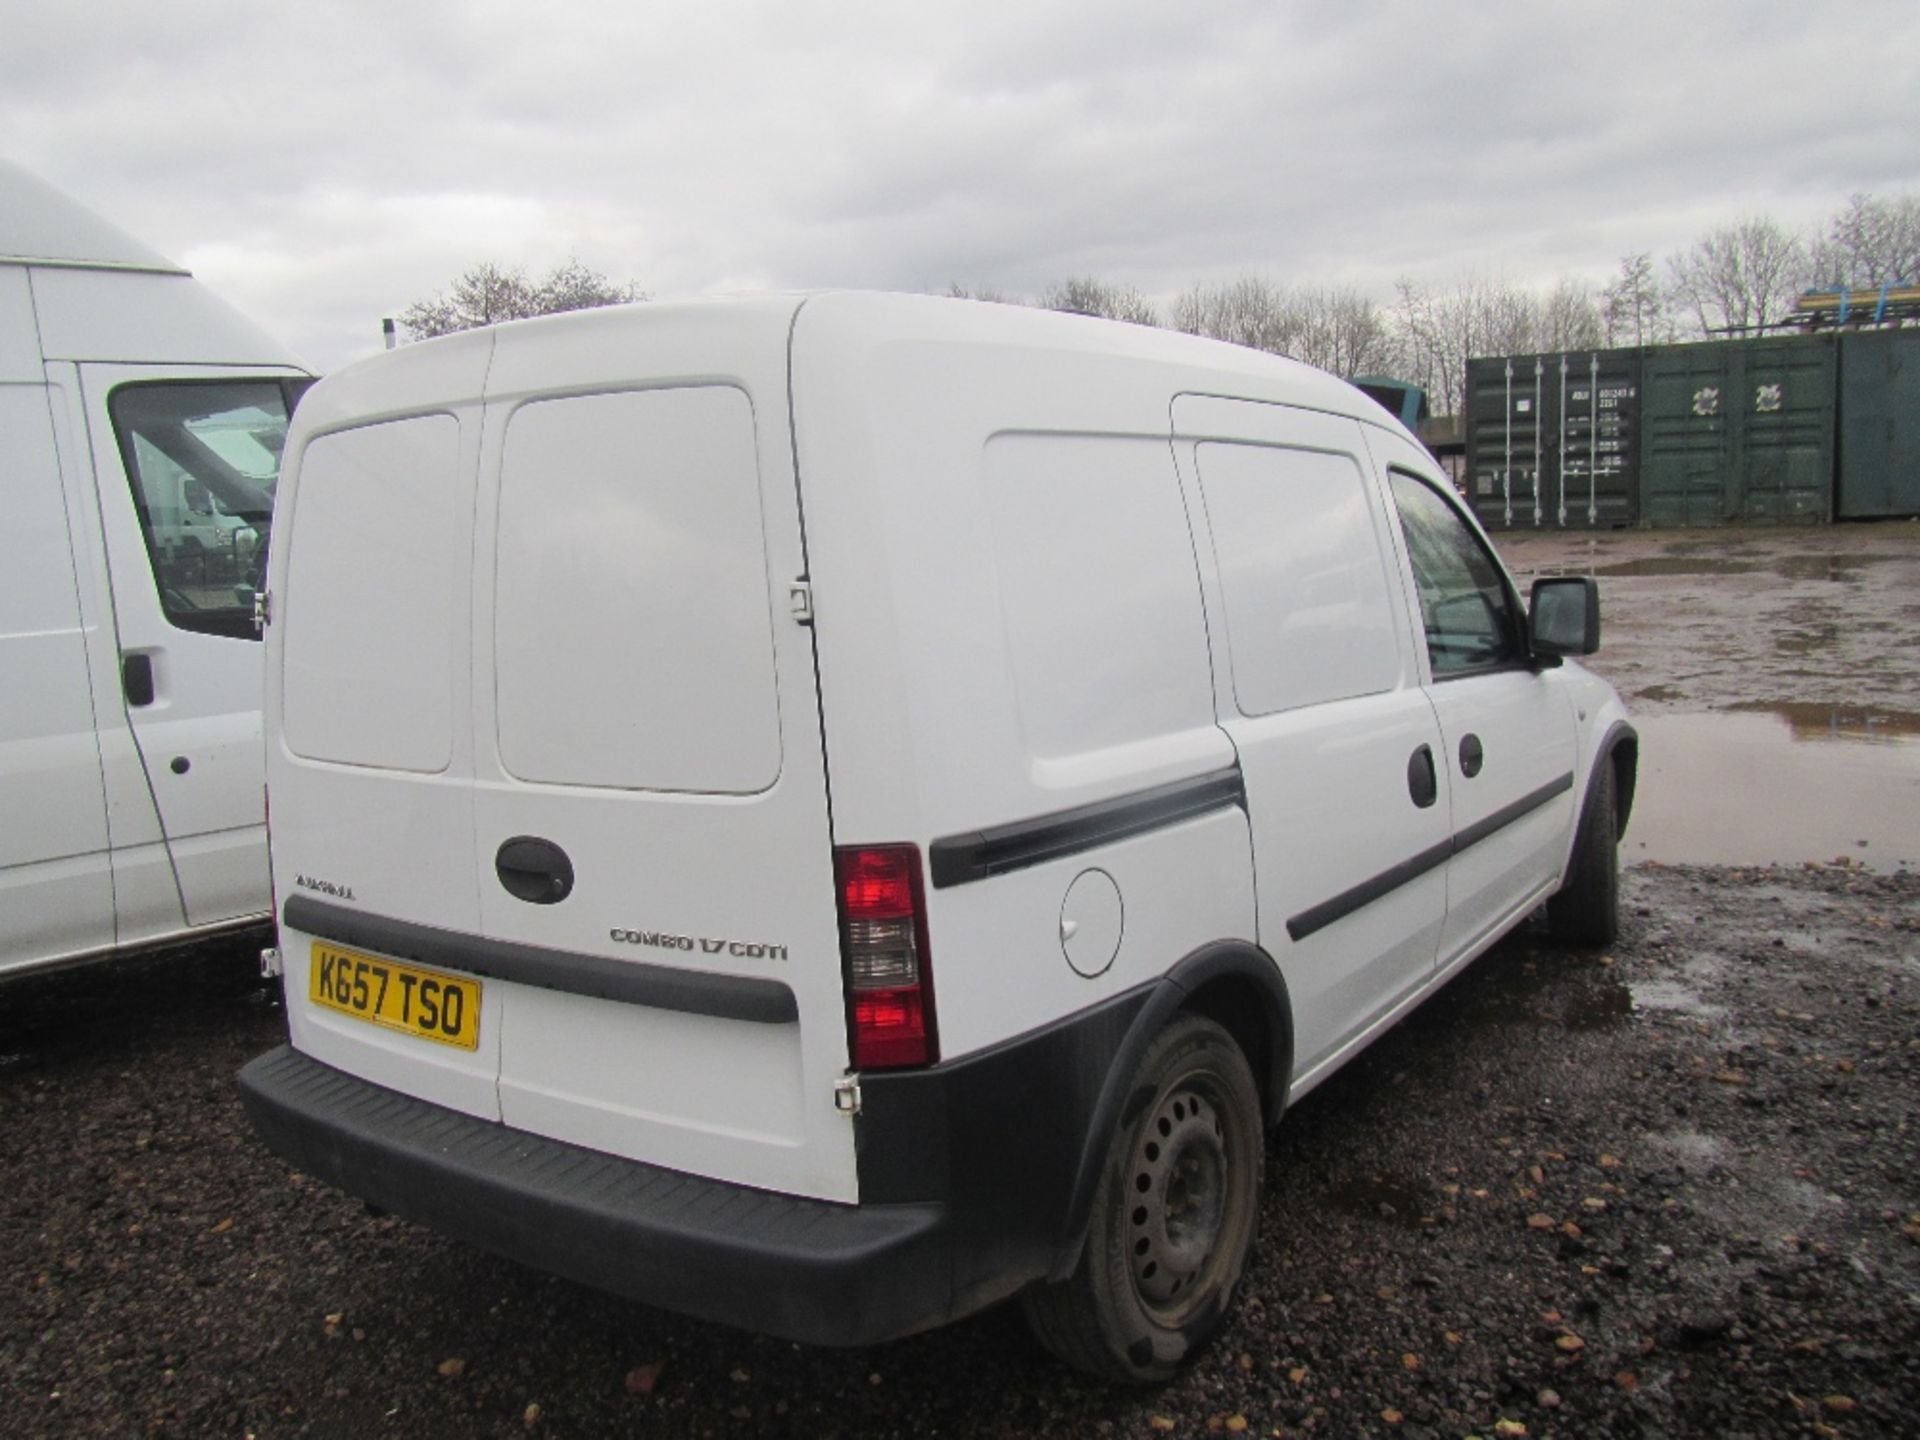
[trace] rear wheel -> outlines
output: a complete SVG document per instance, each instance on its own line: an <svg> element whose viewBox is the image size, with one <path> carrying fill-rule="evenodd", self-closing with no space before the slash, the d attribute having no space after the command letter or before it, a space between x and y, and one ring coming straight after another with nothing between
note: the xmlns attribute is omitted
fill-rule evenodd
<svg viewBox="0 0 1920 1440"><path fill-rule="evenodd" d="M1168 1379L1223 1318L1248 1256L1256 1221L1265 1148L1258 1091L1243 1053L1223 1028L1201 1016L1180 1016L1157 1037L1144 1056L1131 1094L1146 1103L1131 1105L1110 1141L1081 1259L1068 1280L1033 1287L1023 1297L1029 1322L1039 1340L1064 1362L1102 1378L1141 1383Z"/></svg>
<svg viewBox="0 0 1920 1440"><path fill-rule="evenodd" d="M1600 759L1601 773L1582 819L1569 874L1561 890L1548 901L1549 931L1557 941L1576 947L1593 948L1614 944L1619 932L1618 895L1618 836L1615 765L1610 755Z"/></svg>

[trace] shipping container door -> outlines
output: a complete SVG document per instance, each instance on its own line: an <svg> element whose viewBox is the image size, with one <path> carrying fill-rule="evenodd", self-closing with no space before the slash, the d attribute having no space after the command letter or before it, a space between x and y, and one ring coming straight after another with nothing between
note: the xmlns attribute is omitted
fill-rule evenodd
<svg viewBox="0 0 1920 1440"><path fill-rule="evenodd" d="M1726 346L1692 345L1653 351L1646 358L1642 379L1641 522L1657 528L1720 525L1737 516L1730 492L1729 381Z"/></svg>
<svg viewBox="0 0 1920 1440"><path fill-rule="evenodd" d="M1845 519L1920 515L1920 331L1884 330L1849 334L1840 340L1840 395L1838 407L1838 515Z"/></svg>
<svg viewBox="0 0 1920 1440"><path fill-rule="evenodd" d="M1549 498L1544 489L1543 469L1550 430L1547 409L1550 394L1545 360L1535 355L1470 360L1465 403L1468 452L1468 496L1483 525L1493 529L1535 528L1548 520Z"/></svg>
<svg viewBox="0 0 1920 1440"><path fill-rule="evenodd" d="M1555 470L1556 520L1562 528L1604 529L1629 526L1636 522L1638 456L1636 436L1639 385L1637 353L1629 351L1585 351L1557 357L1559 392L1555 415Z"/></svg>
<svg viewBox="0 0 1920 1440"><path fill-rule="evenodd" d="M1836 392L1836 349L1830 336L1740 342L1732 347L1741 379L1732 398L1740 408L1735 416L1738 502L1733 518L1762 522L1811 522L1831 519L1834 482L1834 423Z"/></svg>

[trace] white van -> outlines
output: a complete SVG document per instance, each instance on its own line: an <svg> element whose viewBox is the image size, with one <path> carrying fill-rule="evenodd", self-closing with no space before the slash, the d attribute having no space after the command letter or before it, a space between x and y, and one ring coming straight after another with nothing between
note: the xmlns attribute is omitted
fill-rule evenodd
<svg viewBox="0 0 1920 1440"><path fill-rule="evenodd" d="M932 1326L1021 1292L1043 1340L1072 1363L1123 1380L1164 1377L1220 1319L1249 1252L1267 1125L1543 901L1566 936L1598 942L1614 933L1616 843L1632 797L1637 742L1610 687L1562 657L1598 644L1593 581L1539 581L1531 613L1425 450L1358 390L1297 363L1183 335L1034 310L918 297L835 295L609 309L474 332L365 361L318 385L295 418L272 542L266 702L273 855L291 1041L242 1073L249 1112L272 1148L315 1176L481 1246L654 1304L806 1342L862 1345Z"/></svg>
<svg viewBox="0 0 1920 1440"><path fill-rule="evenodd" d="M0 602L0 976L207 935L269 918L259 711L262 657L252 612L288 414L309 379L280 348L172 263L19 169L0 162Z"/></svg>

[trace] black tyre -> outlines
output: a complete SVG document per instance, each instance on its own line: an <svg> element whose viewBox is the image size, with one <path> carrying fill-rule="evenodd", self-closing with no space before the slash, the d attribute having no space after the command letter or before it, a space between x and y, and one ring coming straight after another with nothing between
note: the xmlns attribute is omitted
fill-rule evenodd
<svg viewBox="0 0 1920 1440"><path fill-rule="evenodd" d="M1142 1384L1168 1379L1223 1319L1245 1266L1256 1225L1264 1155L1264 1136L1258 1091L1245 1057L1227 1031L1209 1019L1191 1015L1177 1018L1156 1038L1141 1061L1133 1094L1152 1097L1129 1113L1111 1138L1079 1266L1066 1281L1035 1286L1023 1296L1028 1321L1038 1339L1063 1362L1101 1378Z"/></svg>
<svg viewBox="0 0 1920 1440"><path fill-rule="evenodd" d="M1594 948L1614 944L1619 932L1618 834L1615 767L1610 756L1600 759L1601 773L1581 822L1569 873L1561 890L1548 903L1549 930L1554 939L1573 947Z"/></svg>

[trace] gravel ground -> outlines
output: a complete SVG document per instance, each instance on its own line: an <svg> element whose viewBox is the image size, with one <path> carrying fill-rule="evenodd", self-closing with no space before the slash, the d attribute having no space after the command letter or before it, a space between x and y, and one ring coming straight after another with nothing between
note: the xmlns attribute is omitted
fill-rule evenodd
<svg viewBox="0 0 1920 1440"><path fill-rule="evenodd" d="M1869 875L1852 866L1715 871L1642 865L1627 871L1625 935L1605 956L1560 953L1531 932L1513 936L1294 1110L1272 1143L1260 1241L1236 1318L1186 1375L1157 1392L1087 1385L1040 1354L1011 1307L871 1352L810 1351L660 1313L518 1268L387 1217L289 1171L251 1139L231 1082L238 1067L285 1036L277 992L254 978L256 941L0 984L0 1435L340 1436L911 1435L1868 1436L1914 1433L1920 1372L1920 874ZM1920 708L1920 524L1795 531L1500 537L1517 573L1601 572L1608 632L1598 665L1640 711L1845 704L1871 707L1902 733Z"/></svg>
<svg viewBox="0 0 1920 1440"><path fill-rule="evenodd" d="M1920 1394L1920 879L1839 868L1739 871L1644 867L1628 871L1626 935L1607 955L1568 955L1531 933L1513 936L1296 1109L1274 1140L1258 1250L1237 1316L1187 1375L1157 1391L1109 1391L1081 1382L1039 1354L1010 1307L900 1344L857 1353L808 1350L646 1310L449 1243L295 1175L251 1141L230 1081L237 1066L282 1037L283 1016L245 946L14 983L0 991L0 1121L9 1142L0 1216L0 1412L8 1435L709 1435L751 1429L814 1436L1231 1433L1363 1436L1872 1435L1906 1433Z"/></svg>

